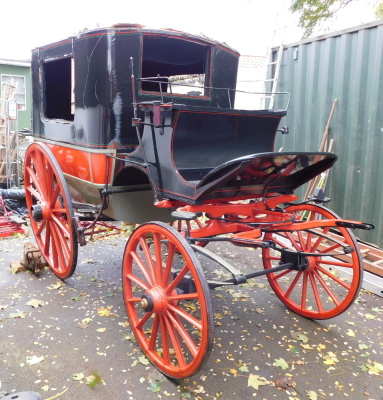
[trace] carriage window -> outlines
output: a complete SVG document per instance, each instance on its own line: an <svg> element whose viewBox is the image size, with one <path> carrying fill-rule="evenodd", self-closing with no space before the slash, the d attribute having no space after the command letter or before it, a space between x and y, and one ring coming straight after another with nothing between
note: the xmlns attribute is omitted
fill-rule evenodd
<svg viewBox="0 0 383 400"><path fill-rule="evenodd" d="M45 117L49 119L58 119L72 121L74 120L74 63L72 58L64 58L43 63L44 106Z"/></svg>
<svg viewBox="0 0 383 400"><path fill-rule="evenodd" d="M170 93L169 85L165 83L161 83L161 78L155 78L159 76L170 78L172 92L176 94L184 94L190 96L204 96L208 94L204 86L209 86L209 76L208 72L209 68L210 50L209 46L181 39L154 35L144 35L143 40L142 73L143 78L153 77L155 82L142 82L141 90L156 92Z"/></svg>

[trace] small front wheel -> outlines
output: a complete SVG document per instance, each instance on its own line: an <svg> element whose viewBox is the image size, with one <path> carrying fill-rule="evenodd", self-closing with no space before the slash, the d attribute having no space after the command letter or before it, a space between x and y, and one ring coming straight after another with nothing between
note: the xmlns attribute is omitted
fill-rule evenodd
<svg viewBox="0 0 383 400"><path fill-rule="evenodd" d="M155 367L169 377L179 379L188 377L196 373L207 359L212 347L213 337L213 313L208 285L199 262L190 246L177 230L165 223L154 222L141 225L130 236L125 249L122 268L122 277L124 300L130 324L137 340L145 354Z"/></svg>
<svg viewBox="0 0 383 400"><path fill-rule="evenodd" d="M64 176L56 159L48 147L41 143L33 143L27 148L24 165L24 181L27 206L30 218L31 227L40 250L47 263L56 276L62 279L69 278L73 273L76 267L78 251L78 245L76 231L73 223L74 213L68 188Z"/></svg>
<svg viewBox="0 0 383 400"><path fill-rule="evenodd" d="M281 301L289 308L302 316L313 319L326 319L334 317L345 311L354 301L359 293L363 272L363 263L357 242L349 229L343 228L319 227L311 230L283 231L265 233L264 239L274 241L279 249L288 249L298 252L300 251L316 255L306 257L307 268L300 271L291 269L280 272L267 274L267 277L272 288ZM325 219L340 219L337 215L324 207L311 204L286 207L285 211L295 214L295 219L311 221ZM266 270L277 266L281 263L281 252L272 248L263 249L263 262ZM348 255L345 248L353 250Z"/></svg>

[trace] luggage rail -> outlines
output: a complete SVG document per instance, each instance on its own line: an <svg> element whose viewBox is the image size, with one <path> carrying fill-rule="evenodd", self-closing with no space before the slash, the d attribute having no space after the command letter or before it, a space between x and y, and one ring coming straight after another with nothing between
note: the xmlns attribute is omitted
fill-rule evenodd
<svg viewBox="0 0 383 400"><path fill-rule="evenodd" d="M158 76L156 77L137 78L137 81L154 83L159 85L159 89L158 93L162 103L169 102L164 100L168 100L168 96L170 96L170 102L174 104L174 97L178 97L183 95L179 93L175 94L173 90L173 86L185 87L189 87L195 90L201 89L201 94L206 92L208 90L222 91L226 92L228 98L229 104L229 109L234 109L234 105L232 100L233 96L232 93L239 93L257 96L269 96L272 94L281 98L283 95L286 99L285 102L285 106L278 109L278 110L287 111L289 105L290 99L290 93L286 92L278 92L274 93L268 92L252 92L239 90L235 89L206 86L196 86L191 84L183 83L176 83L172 82L170 78L166 76ZM164 85L168 85L168 91L164 91L163 88ZM191 96L186 93L184 95L189 97ZM252 108L257 111L259 108L258 106L257 108ZM197 98L200 96L192 96ZM268 109L274 109L272 108L265 108ZM152 94L154 92L149 92Z"/></svg>

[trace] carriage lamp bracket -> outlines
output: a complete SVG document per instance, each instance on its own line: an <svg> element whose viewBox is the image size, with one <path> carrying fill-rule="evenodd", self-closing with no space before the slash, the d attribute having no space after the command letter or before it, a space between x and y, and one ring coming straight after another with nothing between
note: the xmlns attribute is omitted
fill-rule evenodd
<svg viewBox="0 0 383 400"><path fill-rule="evenodd" d="M282 129L277 129L277 131L282 133L283 134L289 134L289 128L285 126L283 127L280 128Z"/></svg>

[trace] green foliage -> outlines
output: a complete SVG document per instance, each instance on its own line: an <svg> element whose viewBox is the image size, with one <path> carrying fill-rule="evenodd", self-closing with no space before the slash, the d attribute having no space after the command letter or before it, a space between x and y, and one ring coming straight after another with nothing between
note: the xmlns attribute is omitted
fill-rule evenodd
<svg viewBox="0 0 383 400"><path fill-rule="evenodd" d="M292 0L291 11L299 14L299 26L304 29L304 38L310 36L320 23L334 16L334 14L353 0Z"/></svg>
<svg viewBox="0 0 383 400"><path fill-rule="evenodd" d="M374 10L374 13L377 19L383 19L383 2L380 2L376 7Z"/></svg>
<svg viewBox="0 0 383 400"><path fill-rule="evenodd" d="M293 13L297 13L299 16L299 25L304 31L303 37L306 38L313 34L314 30L320 26L325 21L330 19L348 4L355 0L293 0L290 9ZM374 4L378 3L374 11L376 18L383 18L383 2L381 1Z"/></svg>

